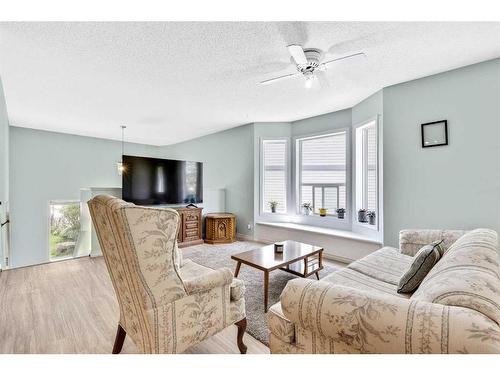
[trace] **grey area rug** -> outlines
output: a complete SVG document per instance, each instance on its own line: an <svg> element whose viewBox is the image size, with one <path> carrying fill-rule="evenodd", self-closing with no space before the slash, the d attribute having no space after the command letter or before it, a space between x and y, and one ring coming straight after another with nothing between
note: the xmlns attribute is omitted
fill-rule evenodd
<svg viewBox="0 0 500 375"><path fill-rule="evenodd" d="M264 312L263 291L263 272L249 266L242 264L238 278L244 281L246 290L245 295L245 299L247 319L247 332L261 342L269 346L266 315ZM239 241L229 244L223 244L217 245L203 244L182 249L184 259L190 259L198 264L213 268L228 267L234 272L236 262L230 258L232 255L264 246L262 243L243 241ZM269 307L278 302L281 293L288 281L297 277L281 270L275 270L270 273L269 278ZM321 278L339 269L337 266L324 265L324 269L319 273ZM315 274L309 278L316 279Z"/></svg>

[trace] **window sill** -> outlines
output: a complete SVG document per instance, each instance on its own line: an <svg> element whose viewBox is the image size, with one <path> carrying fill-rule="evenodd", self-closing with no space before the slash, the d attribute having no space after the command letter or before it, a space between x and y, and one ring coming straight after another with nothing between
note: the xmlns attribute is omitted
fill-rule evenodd
<svg viewBox="0 0 500 375"><path fill-rule="evenodd" d="M361 234L355 233L351 231L334 229L327 228L316 226L284 222L257 222L256 225L261 225L279 228L302 231L306 232L313 233L335 237L343 238L357 241L370 243L382 245L380 241Z"/></svg>

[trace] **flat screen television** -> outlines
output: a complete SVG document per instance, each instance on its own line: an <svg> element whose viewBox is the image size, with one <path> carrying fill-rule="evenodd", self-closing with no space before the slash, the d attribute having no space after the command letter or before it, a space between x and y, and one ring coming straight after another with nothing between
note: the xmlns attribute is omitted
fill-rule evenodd
<svg viewBox="0 0 500 375"><path fill-rule="evenodd" d="M184 161L141 157L124 155L122 159L124 170L122 174L122 199L129 202L140 205L178 204L203 203L203 164L199 162Z"/></svg>

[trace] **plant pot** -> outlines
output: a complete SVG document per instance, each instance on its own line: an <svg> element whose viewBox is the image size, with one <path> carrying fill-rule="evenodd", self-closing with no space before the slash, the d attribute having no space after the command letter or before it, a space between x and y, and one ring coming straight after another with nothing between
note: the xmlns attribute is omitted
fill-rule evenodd
<svg viewBox="0 0 500 375"><path fill-rule="evenodd" d="M365 210L359 210L358 213L358 221L362 223L364 223L368 222L367 213L367 211Z"/></svg>
<svg viewBox="0 0 500 375"><path fill-rule="evenodd" d="M303 215L307 215L306 216L310 215L310 211L311 212L309 208L305 207L302 207L302 211Z"/></svg>
<svg viewBox="0 0 500 375"><path fill-rule="evenodd" d="M325 208L320 208L319 211L319 213L321 217L325 217L327 213L327 209Z"/></svg>
<svg viewBox="0 0 500 375"><path fill-rule="evenodd" d="M276 207L271 207L271 211L272 213L276 213Z"/></svg>
<svg viewBox="0 0 500 375"><path fill-rule="evenodd" d="M370 225L375 225L376 223L376 217L374 213L368 216L368 221Z"/></svg>
<svg viewBox="0 0 500 375"><path fill-rule="evenodd" d="M344 219L345 215L345 213L343 212L338 212L337 215L338 219Z"/></svg>

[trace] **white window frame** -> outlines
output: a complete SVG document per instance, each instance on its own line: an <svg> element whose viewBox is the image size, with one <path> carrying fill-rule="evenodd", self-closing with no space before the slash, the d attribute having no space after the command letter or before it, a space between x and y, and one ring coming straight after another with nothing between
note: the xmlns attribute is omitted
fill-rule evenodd
<svg viewBox="0 0 500 375"><path fill-rule="evenodd" d="M268 219L273 218L282 221L286 221L286 218L290 215L291 200L291 179L290 146L290 139L287 137L262 137L259 141L259 216ZM285 170L285 177L286 211L283 213L273 213L264 211L264 200L263 202L264 194L264 141L285 141L285 159L286 163Z"/></svg>
<svg viewBox="0 0 500 375"><path fill-rule="evenodd" d="M47 237L46 241L47 245L46 251L49 262L55 262L77 258L72 256L57 258L52 259L50 255L50 245L51 237L50 239L51 223L51 205L79 204L80 208L80 223L81 225L82 211L82 204L81 200L75 199L56 199L47 201L47 231L46 229ZM76 246L78 245L78 241L75 245Z"/></svg>
<svg viewBox="0 0 500 375"><path fill-rule="evenodd" d="M351 230L351 201L351 172L351 127L344 127L330 130L324 132L305 134L293 137L293 143L295 148L294 155L294 180L293 199L295 210L295 214L299 217L298 221L302 223L312 225L334 227L340 229L347 230ZM302 215L300 204L301 190L301 164L300 140L311 139L337 134L339 133L345 133L346 139L346 182L345 186L346 190L346 211L344 219L338 219L337 214L321 217L318 215Z"/></svg>
<svg viewBox="0 0 500 375"><path fill-rule="evenodd" d="M377 231L380 229L381 209L381 204L380 200L381 194L381 183L380 179L381 173L380 158L381 146L379 120L378 116L376 116L353 126L353 151L354 159L352 164L353 174L353 184L354 188L353 197L353 204L352 204L354 212L352 217L354 226L361 227ZM371 225L368 223L360 223L357 219L357 211L361 208L365 208L364 206L367 202L367 184L363 184L361 188L357 185L359 184L357 173L358 164L362 164L363 181L367 181L367 175L368 169L366 165L368 159L364 156L367 152L367 143L363 139L361 161L358 160L357 138L359 129L365 127L374 122L375 129L377 150L376 151L376 185L377 189L376 198L376 206L375 210L376 214L376 225Z"/></svg>

